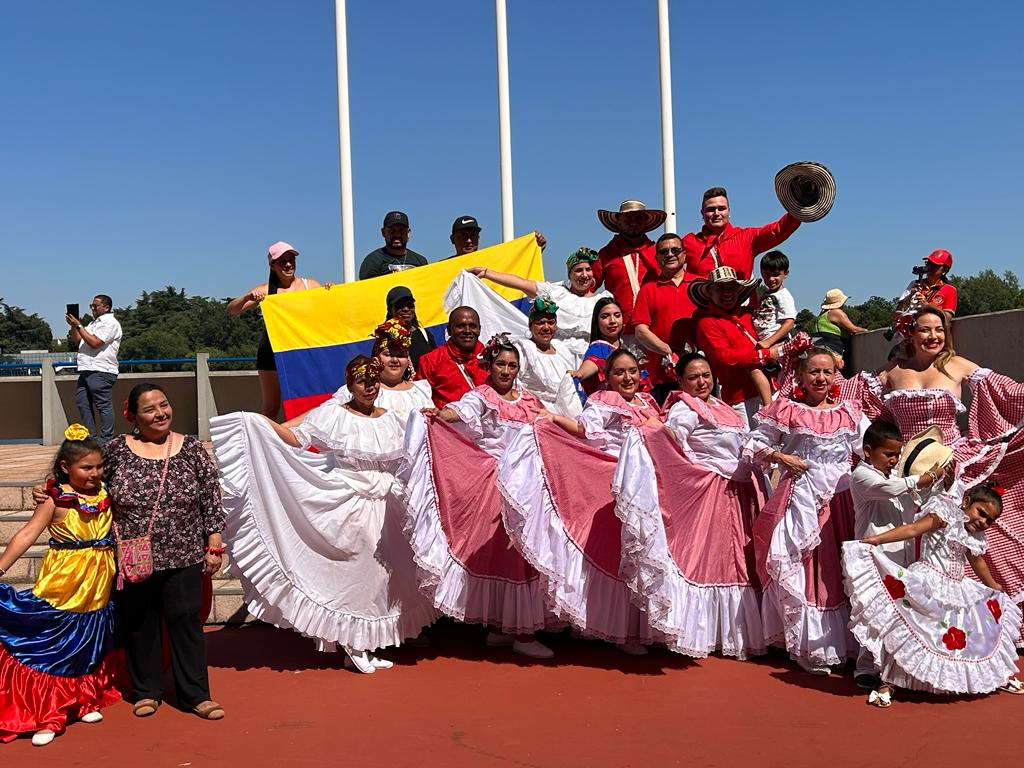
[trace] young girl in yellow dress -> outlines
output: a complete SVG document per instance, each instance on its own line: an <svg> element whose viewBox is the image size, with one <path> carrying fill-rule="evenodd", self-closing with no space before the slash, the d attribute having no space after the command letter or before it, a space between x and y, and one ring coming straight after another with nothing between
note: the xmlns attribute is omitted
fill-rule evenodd
<svg viewBox="0 0 1024 768"><path fill-rule="evenodd" d="M93 723L103 720L100 709L121 699L114 683L114 667L109 657L113 642L113 612L110 596L115 567L110 501L102 481L103 461L101 448L84 426L76 424L69 427L53 464L53 479L47 483L47 500L37 506L31 519L14 535L0 558L1 576L30 548L45 529L50 530L49 546L32 589L18 592L9 585L0 583L0 741L9 741L24 733L33 733L32 744L44 747L72 720Z"/></svg>

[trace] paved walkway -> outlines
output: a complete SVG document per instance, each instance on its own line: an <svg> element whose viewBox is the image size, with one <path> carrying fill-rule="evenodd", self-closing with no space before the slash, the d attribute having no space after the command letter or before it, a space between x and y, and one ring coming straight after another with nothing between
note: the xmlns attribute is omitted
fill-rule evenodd
<svg viewBox="0 0 1024 768"><path fill-rule="evenodd" d="M749 663L719 658L696 661L660 649L643 658L628 657L609 645L557 635L547 639L558 654L552 662L532 663L505 650L484 648L482 628L442 623L434 628L432 648L382 651L397 663L394 669L363 676L342 670L340 655L316 654L309 639L264 625L217 629L207 634L212 692L228 711L224 721L210 723L166 706L150 719L135 719L124 702L105 710L105 721L96 725L76 723L42 751L23 738L0 748L4 766L49 766L244 767L354 765L367 767L532 768L703 766L779 768L878 766L1009 766L1019 763L1020 743L1013 734L1024 711L1024 697L997 694L981 697L949 697L902 694L888 711L868 707L849 675L812 678L778 655Z"/></svg>

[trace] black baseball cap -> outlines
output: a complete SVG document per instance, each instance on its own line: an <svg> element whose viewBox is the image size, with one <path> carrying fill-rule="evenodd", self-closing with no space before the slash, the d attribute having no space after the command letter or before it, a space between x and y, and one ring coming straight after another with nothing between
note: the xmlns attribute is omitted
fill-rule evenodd
<svg viewBox="0 0 1024 768"><path fill-rule="evenodd" d="M452 234L462 230L471 229L476 230L478 233L481 229L476 218L471 216L461 216L456 218L452 226Z"/></svg>
<svg viewBox="0 0 1024 768"><path fill-rule="evenodd" d="M414 299L412 292L408 287L400 285L390 289L386 297L386 306L389 308L400 301L406 299Z"/></svg>
<svg viewBox="0 0 1024 768"><path fill-rule="evenodd" d="M391 225L396 223L401 224L407 227L409 226L409 220L407 215L400 211L391 211L386 214L383 221L383 228L386 228Z"/></svg>

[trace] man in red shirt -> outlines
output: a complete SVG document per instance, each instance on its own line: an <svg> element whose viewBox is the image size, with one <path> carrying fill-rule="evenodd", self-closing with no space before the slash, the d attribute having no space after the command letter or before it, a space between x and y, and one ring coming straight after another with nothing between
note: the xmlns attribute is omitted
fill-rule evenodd
<svg viewBox="0 0 1024 768"><path fill-rule="evenodd" d="M708 277L695 280L689 286L690 299L700 308L695 312L696 338L698 347L706 357L720 387L720 398L736 410L749 424L762 403L750 372L772 361L777 361L780 346L764 349L757 346L758 338L752 322L753 308L742 305L756 289L757 280L740 280L732 267L718 267Z"/></svg>
<svg viewBox="0 0 1024 768"><path fill-rule="evenodd" d="M634 332L632 314L637 295L642 285L656 278L661 268L655 254L655 243L645 234L663 225L667 214L660 210L648 210L642 201L626 200L621 204L618 212L598 210L597 215L603 226L617 234L599 251L598 259L592 266L596 290L604 283L622 310L624 323L623 332L629 334Z"/></svg>
<svg viewBox="0 0 1024 768"><path fill-rule="evenodd" d="M433 402L439 409L458 399L474 387L485 382L488 373L477 358L484 346L479 342L480 324L478 312L470 307L463 306L455 309L450 313L447 328L449 337L445 344L429 352L421 357L416 373L418 378L426 380L431 385Z"/></svg>
<svg viewBox="0 0 1024 768"><path fill-rule="evenodd" d="M704 225L700 232L687 234L682 242L685 252L685 268L692 276L705 277L718 266L731 266L741 280L753 277L754 256L776 247L786 240L800 225L800 221L787 212L778 221L759 227L735 227L730 222L730 211L726 188L714 187L704 192L701 209Z"/></svg>
<svg viewBox="0 0 1024 768"><path fill-rule="evenodd" d="M686 273L683 264L683 250L680 235L673 233L665 233L656 242L656 252L660 265L660 273L656 279L641 286L633 311L634 332L637 340L649 354L647 369L653 384L651 394L660 404L676 385L674 366L682 346L673 329L678 320L692 315L693 305L687 293Z"/></svg>

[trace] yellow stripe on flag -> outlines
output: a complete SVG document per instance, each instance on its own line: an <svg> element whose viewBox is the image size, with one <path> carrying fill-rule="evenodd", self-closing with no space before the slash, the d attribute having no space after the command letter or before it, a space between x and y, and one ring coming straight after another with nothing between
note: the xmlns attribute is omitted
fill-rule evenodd
<svg viewBox="0 0 1024 768"><path fill-rule="evenodd" d="M447 318L442 305L444 293L460 271L473 266L484 266L537 281L543 281L542 255L534 234L530 233L514 240L466 255L380 277L316 289L268 296L261 306L271 345L276 352L336 345L367 339L385 318L387 293L395 286L404 285L410 289L415 299L418 321L424 327L445 323ZM524 297L522 292L491 284L500 295L511 301Z"/></svg>

